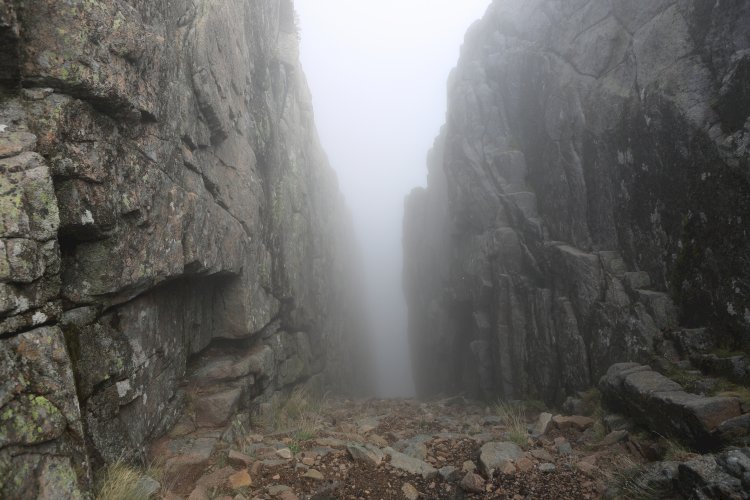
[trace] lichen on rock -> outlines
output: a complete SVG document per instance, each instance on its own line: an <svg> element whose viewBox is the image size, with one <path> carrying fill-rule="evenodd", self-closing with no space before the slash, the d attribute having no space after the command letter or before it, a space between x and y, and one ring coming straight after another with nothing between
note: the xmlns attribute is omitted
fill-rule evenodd
<svg viewBox="0 0 750 500"><path fill-rule="evenodd" d="M183 382L229 354L246 369L229 379L220 377L199 385L203 391L234 395L221 420L301 383L324 379L347 390L357 386L356 332L360 320L353 272L346 272L353 236L335 178L317 140L309 93L298 59L297 39L288 32L287 1L172 2L0 1L0 49L14 57L0 62L0 353L10 361L2 366L5 391L0 398L0 463L13 474L29 469L31 478L18 485L2 484L0 496L51 498L57 485L69 492L90 487L90 469L121 459L141 460L150 441L168 431L187 411L195 395ZM65 466L76 474L71 482Z"/></svg>

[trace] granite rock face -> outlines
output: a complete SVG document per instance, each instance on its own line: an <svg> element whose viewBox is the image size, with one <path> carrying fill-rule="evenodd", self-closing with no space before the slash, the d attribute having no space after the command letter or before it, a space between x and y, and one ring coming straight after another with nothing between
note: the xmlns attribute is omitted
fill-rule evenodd
<svg viewBox="0 0 750 500"><path fill-rule="evenodd" d="M469 29L458 66L450 78L448 119L429 158L428 188L418 188L407 198L404 228L405 267L404 286L410 310L410 330L418 391L424 395L461 391L493 398L532 398L561 402L565 395L595 384L613 362L648 361L656 338L676 328L704 328L724 343L745 349L750 323L748 241L750 182L750 95L747 84L750 65L750 6L743 2L629 0L625 2L595 1L495 1L483 19Z"/></svg>
<svg viewBox="0 0 750 500"><path fill-rule="evenodd" d="M298 59L298 44L292 0L256 1L19 1L0 0L0 284L0 354L3 374L0 393L0 477L19 479L0 484L2 498L73 497L88 486L91 467L123 457L142 457L147 443L170 428L186 410L197 425L221 425L234 413L300 384L356 387L359 373L355 337L359 319L350 224L335 178L318 143L309 93Z"/></svg>

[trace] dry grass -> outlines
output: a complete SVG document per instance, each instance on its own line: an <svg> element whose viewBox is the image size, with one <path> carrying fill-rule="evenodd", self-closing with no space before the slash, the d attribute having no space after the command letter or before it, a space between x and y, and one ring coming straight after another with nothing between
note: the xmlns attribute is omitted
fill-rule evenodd
<svg viewBox="0 0 750 500"><path fill-rule="evenodd" d="M495 405L495 412L500 418L503 424L507 429L508 434L511 441L523 448L528 447L528 429L523 406L521 405L503 402L500 402Z"/></svg>
<svg viewBox="0 0 750 500"><path fill-rule="evenodd" d="M704 376L690 373L671 362L665 369L663 374L675 382L681 385L684 389L689 391L690 387L703 378Z"/></svg>
<svg viewBox="0 0 750 500"><path fill-rule="evenodd" d="M147 477L159 480L161 475L159 470L154 468L144 471L127 464L123 461L118 461L113 464L106 467L98 484L97 491L95 496L96 500L144 500L147 496L140 481Z"/></svg>
<svg viewBox="0 0 750 500"><path fill-rule="evenodd" d="M738 398L742 403L746 405L750 405L750 388L734 384L726 384L720 388L720 392L716 394L717 396L732 397Z"/></svg>
<svg viewBox="0 0 750 500"><path fill-rule="evenodd" d="M650 486L646 478L646 471L643 465L637 462L627 455L617 455L614 459L610 467L603 471L603 478L605 482L616 490L616 495L610 498L625 500L657 500L664 497L664 493Z"/></svg>
<svg viewBox="0 0 750 500"><path fill-rule="evenodd" d="M710 352L720 358L728 358L738 356L748 356L745 352L735 349L731 346L718 346Z"/></svg>
<svg viewBox="0 0 750 500"><path fill-rule="evenodd" d="M604 424L604 419L605 413L602 403L602 396L600 391L596 388L592 388L584 393L582 398L586 406L587 413L594 421L593 429L597 440L600 441L606 436L606 428Z"/></svg>
<svg viewBox="0 0 750 500"><path fill-rule="evenodd" d="M707 395L716 396L735 397L739 399L743 404L750 405L750 388L744 386L733 382L722 377L715 377L716 384L713 390ZM704 375L689 373L674 364L670 364L664 374L669 378L683 386L689 393L692 386L697 382L703 379Z"/></svg>
<svg viewBox="0 0 750 500"><path fill-rule="evenodd" d="M327 406L327 397L315 397L303 388L296 388L286 399L274 401L267 410L258 415L257 423L263 428L274 432L285 431L297 439L301 440L312 439L324 425L324 411Z"/></svg>
<svg viewBox="0 0 750 500"><path fill-rule="evenodd" d="M697 457L698 455L692 451L687 447L675 439L663 436L657 433L660 439L660 443L664 448L665 452L664 453L663 460L667 461L682 462L688 461Z"/></svg>

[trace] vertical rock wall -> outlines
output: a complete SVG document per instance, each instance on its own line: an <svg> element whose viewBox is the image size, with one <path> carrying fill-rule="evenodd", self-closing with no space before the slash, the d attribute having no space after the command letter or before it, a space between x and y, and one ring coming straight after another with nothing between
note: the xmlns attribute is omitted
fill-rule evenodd
<svg viewBox="0 0 750 500"><path fill-rule="evenodd" d="M351 389L358 384L356 331L360 326L353 271L351 228L334 176L318 143L309 93L298 59L298 43L291 0L209 0L22 1L0 0L0 357L0 495L4 498L55 498L62 491L73 498L88 486L91 468L124 457L142 456L146 443L167 430L185 410L196 425L214 426L224 424L235 412L301 383Z"/></svg>
<svg viewBox="0 0 750 500"><path fill-rule="evenodd" d="M706 326L724 345L747 349L750 323L750 262L747 258L750 223L750 94L747 81L750 62L750 6L742 1L673 0L496 1L468 33L459 64L449 81L449 109L446 125L431 156L428 188L416 190L408 197L404 228L405 278L418 385L421 394L458 391L495 398L533 397L554 402L595 382L612 362L648 359L663 332Z"/></svg>

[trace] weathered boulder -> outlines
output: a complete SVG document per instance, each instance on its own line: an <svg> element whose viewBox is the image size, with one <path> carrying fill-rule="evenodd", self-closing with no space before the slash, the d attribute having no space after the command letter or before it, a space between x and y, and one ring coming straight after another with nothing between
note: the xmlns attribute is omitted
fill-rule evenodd
<svg viewBox="0 0 750 500"><path fill-rule="evenodd" d="M743 489L742 480L726 472L717 462L716 457L709 455L705 455L698 458L678 465L677 489L686 497L690 497L694 492L699 491L708 498L743 498L748 490Z"/></svg>
<svg viewBox="0 0 750 500"><path fill-rule="evenodd" d="M533 428L532 432L534 435L541 436L547 433L548 429L551 427L553 416L551 413L543 412L539 416Z"/></svg>
<svg viewBox="0 0 750 500"><path fill-rule="evenodd" d="M409 439L401 440L393 445L395 449L407 455L421 460L425 460L427 456L428 450L425 443L431 439L431 437L426 435L418 435Z"/></svg>
<svg viewBox="0 0 750 500"><path fill-rule="evenodd" d="M721 445L719 430L723 423L740 417L742 411L739 399L728 397L705 397L687 393L679 384L645 366L634 363L623 363L613 365L601 380L599 385L605 402L614 408L627 414L637 421L662 435L677 437L686 441L699 450L711 450Z"/></svg>
<svg viewBox="0 0 750 500"><path fill-rule="evenodd" d="M430 479L436 477L439 471L429 464L419 459L411 457L387 447L386 449L382 451L390 457L390 466L410 474L420 475L425 479Z"/></svg>
<svg viewBox="0 0 750 500"><path fill-rule="evenodd" d="M470 472L468 472L464 477L459 484L460 488L465 491L469 493L473 493L477 494L485 492L485 481L480 475Z"/></svg>
<svg viewBox="0 0 750 500"><path fill-rule="evenodd" d="M492 476L493 471L497 470L501 470L508 465L512 465L512 462L522 457L524 452L515 444L510 442L490 442L483 445L480 450L479 459L480 470L488 477Z"/></svg>
<svg viewBox="0 0 750 500"><path fill-rule="evenodd" d="M402 492L407 500L417 500L420 496L420 494L416 488L410 483L405 483L402 487Z"/></svg>
<svg viewBox="0 0 750 500"><path fill-rule="evenodd" d="M552 421L557 428L562 430L573 429L582 432L594 425L594 421L592 418L578 415L568 416L556 415L558 416L553 417Z"/></svg>
<svg viewBox="0 0 750 500"><path fill-rule="evenodd" d="M385 457L385 453L378 448L372 445L366 445L362 446L354 444L347 445L347 450L352 458L352 459L374 467L378 466L382 462Z"/></svg>
<svg viewBox="0 0 750 500"><path fill-rule="evenodd" d="M716 430L716 435L723 443L747 445L750 441L750 414L746 413L737 417L729 419L721 423Z"/></svg>
<svg viewBox="0 0 750 500"><path fill-rule="evenodd" d="M655 462L643 465L632 479L629 490L649 492L649 495L661 498L670 498L676 496L687 498L747 498L750 488L747 473L750 468L749 449L735 449L715 455L708 454L682 463L672 462ZM627 491L613 491L607 495L627 494Z"/></svg>

